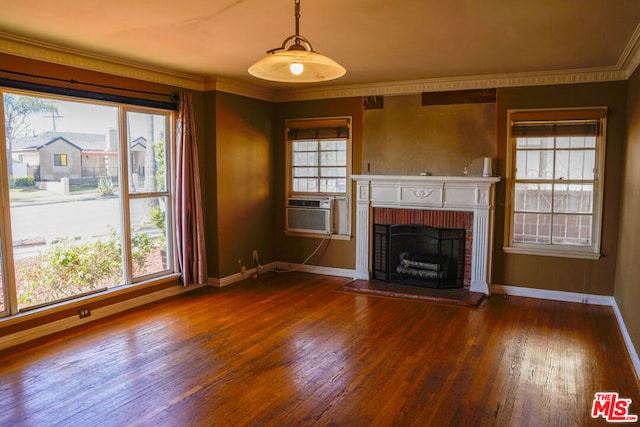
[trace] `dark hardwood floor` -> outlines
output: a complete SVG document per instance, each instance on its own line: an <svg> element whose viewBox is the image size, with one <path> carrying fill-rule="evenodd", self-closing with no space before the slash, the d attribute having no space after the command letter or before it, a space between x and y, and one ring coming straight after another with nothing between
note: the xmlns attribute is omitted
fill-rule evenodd
<svg viewBox="0 0 640 427"><path fill-rule="evenodd" d="M605 425L603 418L592 419L590 414L595 391L614 391L632 400L631 413L640 415L640 388L627 354L611 308L514 297L492 296L482 308L441 305L428 302L335 292L347 279L298 273L269 274L221 289L209 288L153 304L0 353L0 426L272 426L330 425L349 426L392 425L405 426L488 425L541 426Z"/></svg>

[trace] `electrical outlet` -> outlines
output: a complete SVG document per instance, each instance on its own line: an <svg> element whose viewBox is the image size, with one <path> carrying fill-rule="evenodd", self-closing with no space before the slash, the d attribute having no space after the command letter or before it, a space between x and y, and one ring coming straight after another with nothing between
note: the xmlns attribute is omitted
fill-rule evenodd
<svg viewBox="0 0 640 427"><path fill-rule="evenodd" d="M88 309L82 309L78 311L79 318L83 318L91 316L91 311Z"/></svg>
<svg viewBox="0 0 640 427"><path fill-rule="evenodd" d="M253 260L254 262L258 262L259 258L258 251L257 249L254 249L252 253Z"/></svg>

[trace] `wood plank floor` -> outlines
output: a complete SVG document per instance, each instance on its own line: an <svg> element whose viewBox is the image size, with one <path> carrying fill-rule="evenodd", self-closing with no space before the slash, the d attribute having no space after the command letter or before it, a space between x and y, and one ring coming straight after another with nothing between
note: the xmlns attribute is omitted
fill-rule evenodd
<svg viewBox="0 0 640 427"><path fill-rule="evenodd" d="M590 413L595 391L617 391L621 397L632 399L631 413L640 414L640 387L631 366L611 308L513 297L492 296L482 308L439 305L434 303L336 292L348 279L297 273L269 274L221 289L207 288L135 310L0 353L0 426L274 426L335 425L345 426L550 425L556 426L605 425L604 419L591 419Z"/></svg>

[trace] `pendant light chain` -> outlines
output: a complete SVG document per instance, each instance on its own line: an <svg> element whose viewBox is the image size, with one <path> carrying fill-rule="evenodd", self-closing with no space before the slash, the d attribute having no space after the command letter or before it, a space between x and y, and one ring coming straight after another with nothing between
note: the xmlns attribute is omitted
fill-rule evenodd
<svg viewBox="0 0 640 427"><path fill-rule="evenodd" d="M295 35L298 36L300 35L299 32L300 9L300 0L295 0ZM299 38L296 38L296 43L299 43Z"/></svg>

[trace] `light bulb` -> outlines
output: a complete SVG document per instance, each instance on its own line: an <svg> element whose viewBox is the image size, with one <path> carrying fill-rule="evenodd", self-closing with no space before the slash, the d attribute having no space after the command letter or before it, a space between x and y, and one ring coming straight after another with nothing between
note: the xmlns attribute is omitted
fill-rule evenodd
<svg viewBox="0 0 640 427"><path fill-rule="evenodd" d="M299 75L303 72L304 68L303 64L299 63L294 63L290 64L290 69L291 73L295 75Z"/></svg>

